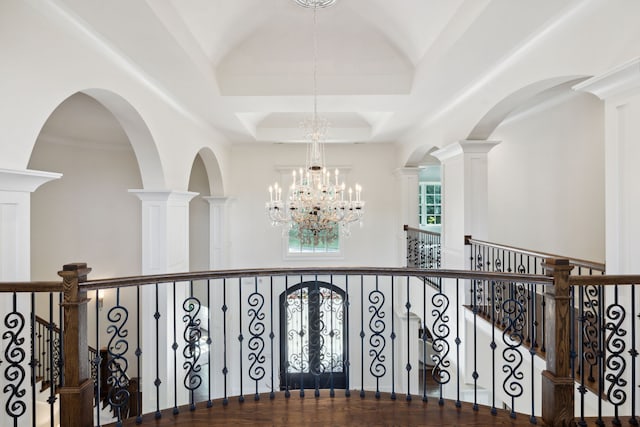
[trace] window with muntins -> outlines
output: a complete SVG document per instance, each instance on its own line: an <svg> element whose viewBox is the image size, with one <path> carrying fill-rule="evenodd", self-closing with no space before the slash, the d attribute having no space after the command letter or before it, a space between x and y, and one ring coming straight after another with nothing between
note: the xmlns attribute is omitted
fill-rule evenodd
<svg viewBox="0 0 640 427"><path fill-rule="evenodd" d="M441 184L438 182L419 182L419 222L420 226L433 225L437 225L441 224L442 217L441 196Z"/></svg>
<svg viewBox="0 0 640 427"><path fill-rule="evenodd" d="M307 235L303 234L302 239L296 226L289 231L288 246L288 254L340 254L340 241L338 225L335 225L335 229L333 233L337 234L335 238L329 241L321 238L315 239L313 235Z"/></svg>

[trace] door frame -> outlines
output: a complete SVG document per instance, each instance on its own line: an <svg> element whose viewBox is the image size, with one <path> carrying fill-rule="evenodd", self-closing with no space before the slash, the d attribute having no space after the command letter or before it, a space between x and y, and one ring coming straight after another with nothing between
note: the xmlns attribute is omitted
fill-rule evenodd
<svg viewBox="0 0 640 427"><path fill-rule="evenodd" d="M280 390L323 388L343 389L347 387L348 366L347 362L348 348L348 308L346 292L341 288L330 283L316 280L312 280L299 283L288 288L279 295L280 317ZM287 326L288 306L285 305L286 297L292 293L301 291L308 288L308 302L317 304L317 310L308 309L308 334L317 334L316 339L311 338L308 342L313 346L308 351L307 363L312 363L316 366L309 367L309 372L303 373L288 373L288 330ZM320 372L321 361L319 357L321 345L320 314L319 308L321 303L319 295L322 288L327 289L343 298L338 312L342 312L342 329L338 331L342 338L341 371Z"/></svg>

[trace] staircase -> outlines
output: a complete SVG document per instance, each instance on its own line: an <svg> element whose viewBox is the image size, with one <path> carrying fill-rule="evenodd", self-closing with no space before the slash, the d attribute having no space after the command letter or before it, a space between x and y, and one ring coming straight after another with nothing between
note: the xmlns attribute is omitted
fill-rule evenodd
<svg viewBox="0 0 640 427"><path fill-rule="evenodd" d="M60 357L61 351L61 330L57 325L38 316L34 316L35 321L34 334L34 359L32 363L36 381L36 427L60 426L59 399L59 390L62 385L61 376L63 364ZM95 385L100 378L100 388L94 387L94 424L99 426L117 421L117 414L118 410L123 420L137 413L139 398L137 378L130 379L117 362L110 357L107 349L103 348L99 352L94 348L88 345L89 361L91 368L91 376ZM119 404L118 400L123 388L127 392L126 404ZM95 399L99 399L99 410L96 410ZM120 385L115 387L113 383ZM98 372L98 363L100 367Z"/></svg>

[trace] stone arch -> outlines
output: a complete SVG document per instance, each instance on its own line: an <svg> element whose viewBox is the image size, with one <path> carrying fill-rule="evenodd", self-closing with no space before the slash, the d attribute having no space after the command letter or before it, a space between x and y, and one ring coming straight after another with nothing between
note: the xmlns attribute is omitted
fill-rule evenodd
<svg viewBox="0 0 640 427"><path fill-rule="evenodd" d="M505 97L493 106L476 124L470 132L466 139L469 140L487 140L493 132L503 120L518 108L528 103L535 102L541 103L552 94L557 94L558 90L571 90L572 86L589 77L586 76L573 76L560 76L537 81L524 86Z"/></svg>

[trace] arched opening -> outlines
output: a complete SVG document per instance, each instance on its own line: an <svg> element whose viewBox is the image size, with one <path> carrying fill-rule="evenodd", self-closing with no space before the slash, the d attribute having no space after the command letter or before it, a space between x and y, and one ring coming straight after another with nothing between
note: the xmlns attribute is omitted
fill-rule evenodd
<svg viewBox="0 0 640 427"><path fill-rule="evenodd" d="M474 127L467 138L469 140L486 140L503 121L515 111L528 108L532 106L541 104L563 92L571 91L571 87L587 78L583 76L562 76L534 82L515 91L503 99L491 108Z"/></svg>
<svg viewBox="0 0 640 427"><path fill-rule="evenodd" d="M488 155L488 238L494 242L596 261L604 261L605 221L604 103L595 96L574 91L570 82L549 89L521 103L507 116L499 122L487 137L500 142Z"/></svg>
<svg viewBox="0 0 640 427"><path fill-rule="evenodd" d="M65 99L51 114L40 130L27 168L62 173L62 178L34 192L31 197L31 275L34 280L51 280L62 265L72 262L86 262L92 269L92 278L138 275L141 271L141 207L138 199L129 194L128 189L142 187L143 181L132 139L121 124L125 117L118 117L103 104L87 94L78 92ZM35 314L45 322L57 325L62 330L60 301L51 299L43 294L36 299ZM96 322L96 318L106 319L108 310L102 310L98 304L101 297L109 307L115 299L115 291L109 291L100 296L91 291L88 312L89 323ZM87 338L89 346L99 350L107 345L108 339L104 332L97 334L92 330ZM132 291L124 290L121 295L122 301L136 301ZM161 171L157 170L149 175L162 176ZM42 357L48 360L51 349ZM57 340L55 333L47 339ZM103 398L108 393L101 387ZM135 340L135 330L129 336ZM91 369L99 369L96 363Z"/></svg>
<svg viewBox="0 0 640 427"><path fill-rule="evenodd" d="M59 270L63 264L74 261L85 261L93 270L93 278L139 274L141 263L140 237L141 233L140 201L128 194L128 189L142 187L142 181L137 159L128 136L114 115L94 98L82 93L76 93L65 100L54 110L42 128L35 145L28 165L30 169L59 172L63 174L61 179L41 188L32 195L31 224L31 266L33 279L51 279L52 273Z"/></svg>
<svg viewBox="0 0 640 427"><path fill-rule="evenodd" d="M191 192L199 193L190 201L189 210L189 227L190 231L189 240L189 255L190 271L202 271L210 269L210 214L209 203L204 198L210 195L210 190L208 173L202 158L199 153L195 158L192 166L188 189Z"/></svg>

